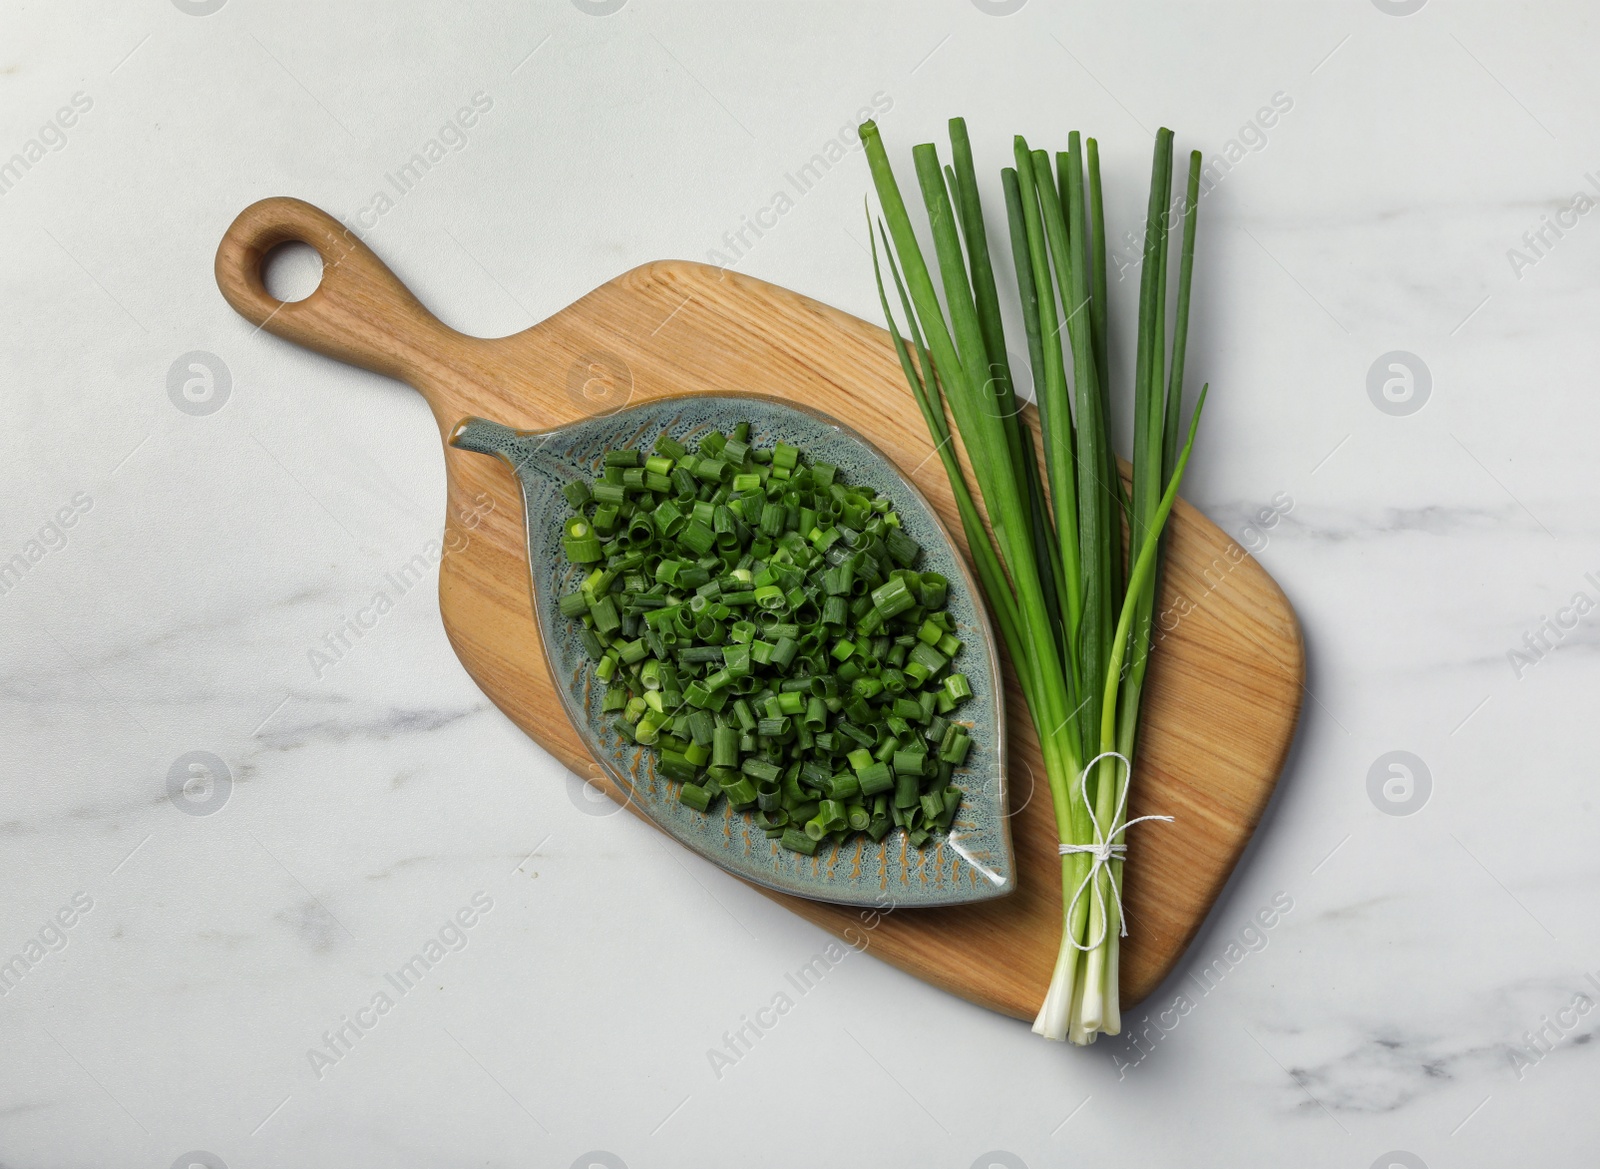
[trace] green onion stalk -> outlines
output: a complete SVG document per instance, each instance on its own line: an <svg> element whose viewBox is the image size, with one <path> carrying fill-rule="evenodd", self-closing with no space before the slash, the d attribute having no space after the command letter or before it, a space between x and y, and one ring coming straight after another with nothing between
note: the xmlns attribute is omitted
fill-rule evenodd
<svg viewBox="0 0 1600 1169"><path fill-rule="evenodd" d="M1055 158L1016 137L1013 166L1001 171L1010 246L1037 404L1038 434L1015 389L966 124L950 121L951 162L943 165L934 144L916 145L911 155L933 242L938 282L926 261L875 123L859 127L883 216L869 228L878 293L902 368L950 482L976 573L1010 657L1040 742L1062 852L1063 928L1057 964L1034 1031L1082 1044L1119 1031L1118 962L1126 801L1150 648L1163 533L1192 450L1205 388L1183 428L1184 373L1201 156L1193 152L1181 208L1182 231L1175 315L1168 347L1169 240L1178 219L1172 198L1173 134L1162 128L1156 138L1144 240L1133 395L1132 467L1125 482L1111 439L1106 234L1097 143L1074 132ZM885 288L885 259L905 325L903 333ZM975 495L955 447L958 436L977 485Z"/></svg>

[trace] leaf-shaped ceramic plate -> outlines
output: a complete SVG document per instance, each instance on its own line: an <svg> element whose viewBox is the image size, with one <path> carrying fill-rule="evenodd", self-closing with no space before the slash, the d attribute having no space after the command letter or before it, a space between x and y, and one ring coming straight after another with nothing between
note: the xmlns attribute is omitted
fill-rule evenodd
<svg viewBox="0 0 1600 1169"><path fill-rule="evenodd" d="M945 906L993 898L1011 892L1015 878L1005 793L1003 696L994 636L965 562L954 550L949 533L921 493L867 440L835 419L757 394L668 398L542 433L520 432L482 418L465 419L452 433L452 446L499 457L515 471L523 492L533 609L567 714L593 755L637 807L677 841L748 881L807 898L852 905ZM948 608L964 645L954 663L970 680L975 698L959 707L959 721L969 725L974 743L967 762L952 781L967 793L948 836L932 838L919 850L897 829L876 844L863 833L839 846L826 842L812 858L782 849L757 828L750 814L734 811L725 800L703 814L679 802L674 784L656 772L655 753L624 738L600 709L604 688L571 620L560 614L559 597L575 589L585 574L562 554L563 522L572 513L560 490L567 482L597 478L605 449L650 446L663 431L691 445L713 429L727 430L740 421L750 422L752 445L770 448L779 438L838 468L845 483L871 487L890 500L906 530L923 548L916 570L939 572L952 581Z"/></svg>

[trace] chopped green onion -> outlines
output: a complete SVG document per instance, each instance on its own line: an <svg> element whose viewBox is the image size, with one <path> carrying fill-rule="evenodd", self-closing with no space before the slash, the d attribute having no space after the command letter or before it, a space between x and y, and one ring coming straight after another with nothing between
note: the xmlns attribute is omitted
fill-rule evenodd
<svg viewBox="0 0 1600 1169"><path fill-rule="evenodd" d="M573 516L567 520L564 529L563 548L568 558L578 564L591 563L601 560L603 555L601 543L592 526L580 516Z"/></svg>
<svg viewBox="0 0 1600 1169"><path fill-rule="evenodd" d="M915 570L923 552L885 496L842 481L836 466L808 461L799 447L780 442L767 449L753 443L746 423L727 436L713 431L694 448L663 432L650 447L607 451L593 484L575 480L562 490L575 512L563 522L563 549L586 574L557 604L572 622L604 688L600 705L626 739L651 749L658 774L675 783L679 802L705 813L723 797L780 848L809 855L861 832L877 842L898 827L920 843L944 827L950 766L933 762L959 747L948 721L923 735L931 717L971 691L950 663L962 647L946 605L948 580Z"/></svg>
<svg viewBox="0 0 1600 1169"><path fill-rule="evenodd" d="M686 782L680 787L679 796L680 802L689 806L702 813L707 811L712 801L710 796L706 789L693 783Z"/></svg>
<svg viewBox="0 0 1600 1169"><path fill-rule="evenodd" d="M810 836L807 832L790 827L785 829L780 839L781 847L787 850L809 855L814 855L818 846L818 839Z"/></svg>

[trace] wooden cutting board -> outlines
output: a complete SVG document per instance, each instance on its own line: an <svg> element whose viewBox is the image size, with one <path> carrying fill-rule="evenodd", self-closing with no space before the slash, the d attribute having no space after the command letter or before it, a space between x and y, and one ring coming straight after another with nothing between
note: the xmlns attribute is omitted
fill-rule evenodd
<svg viewBox="0 0 1600 1169"><path fill-rule="evenodd" d="M248 320L303 346L410 383L426 397L443 438L463 416L477 415L525 429L546 429L657 397L712 391L758 391L803 403L850 423L908 471L960 539L960 525L946 480L884 330L798 294L730 271L684 261L651 262L617 277L548 319L512 337L479 340L456 332L435 319L349 229L306 202L278 197L242 211L218 247L215 276L227 301ZM1129 815L1171 814L1176 823L1147 825L1130 832L1125 901L1130 934L1123 944L1120 974L1125 1010L1153 991L1182 955L1237 861L1272 792L1294 734L1303 692L1303 645L1294 612L1272 578L1205 517L1180 500L1172 520L1160 609L1165 629L1147 676L1141 748ZM882 913L765 894L851 944L974 1003L1020 1018L1034 1017L1049 982L1060 934L1061 890L1054 825L1036 738L1007 663L1010 781L1019 890L1007 898L960 907ZM468 672L503 712L572 771L618 795L564 718L531 612L519 487L502 463L445 446L447 510L439 602L448 637ZM308 243L324 257L322 284L304 301L283 303L270 298L259 277L263 254L287 240ZM1203 438L1200 458L1222 457L1226 436Z"/></svg>

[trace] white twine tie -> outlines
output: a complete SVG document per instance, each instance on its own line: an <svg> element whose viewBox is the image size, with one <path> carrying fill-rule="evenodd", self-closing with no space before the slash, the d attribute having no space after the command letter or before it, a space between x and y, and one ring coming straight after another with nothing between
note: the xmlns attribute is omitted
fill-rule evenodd
<svg viewBox="0 0 1600 1169"><path fill-rule="evenodd" d="M1075 949L1087 953L1105 942L1108 925L1106 894L1098 878L1103 869L1119 915L1120 936L1127 936L1126 922L1122 913L1121 892L1109 867L1111 860L1125 857L1126 843L1114 840L1135 824L1147 821L1173 822L1175 817L1168 815L1146 815L1122 823L1126 806L1128 785L1123 785L1120 798L1112 816L1113 830L1107 835L1096 817L1094 805L1088 798L1088 785L1090 773L1098 762L1109 757L1120 760L1131 776L1131 762L1119 752L1109 751L1093 757L1081 773L1081 790L1093 829L1094 841L1088 844L1060 843L1060 855L1088 854L1091 858L1090 868L1064 911L1068 921L1087 888L1093 885L1102 920L1100 936L1092 942L1082 944L1074 937L1068 936Z"/></svg>

